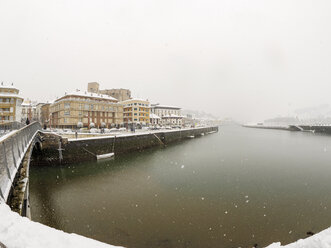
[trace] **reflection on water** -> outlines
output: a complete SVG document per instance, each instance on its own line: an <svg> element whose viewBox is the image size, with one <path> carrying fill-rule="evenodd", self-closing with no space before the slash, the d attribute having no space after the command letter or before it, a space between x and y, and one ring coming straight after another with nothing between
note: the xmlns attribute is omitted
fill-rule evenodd
<svg viewBox="0 0 331 248"><path fill-rule="evenodd" d="M98 163L74 164L68 167L31 167L30 195L33 219L50 226L69 232L73 232L115 245L121 245L129 248L162 247L251 247L255 244L262 246L277 241L287 243L306 237L306 231L318 232L331 225L331 182L331 136L326 136L307 133L243 128L235 126L223 126L218 133L190 140L163 148L152 149L115 158L115 160Z"/></svg>

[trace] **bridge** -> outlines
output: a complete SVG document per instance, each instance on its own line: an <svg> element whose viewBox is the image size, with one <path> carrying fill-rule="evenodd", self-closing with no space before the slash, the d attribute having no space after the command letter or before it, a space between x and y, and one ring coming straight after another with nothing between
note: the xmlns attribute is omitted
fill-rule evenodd
<svg viewBox="0 0 331 248"><path fill-rule="evenodd" d="M13 125L6 125L6 130L2 129L0 140L0 202L8 202L9 198L21 198L21 201L17 203L20 207L20 214L24 216L28 216L27 205L28 194L27 196L28 183L29 159L34 146L38 143L40 146L41 140L39 132L41 130L41 126L38 122L34 122L27 126ZM14 190L16 185L21 191ZM11 132L8 128L12 128ZM28 159L24 158L28 155ZM23 165L25 161L25 167ZM12 129L19 128L16 130Z"/></svg>

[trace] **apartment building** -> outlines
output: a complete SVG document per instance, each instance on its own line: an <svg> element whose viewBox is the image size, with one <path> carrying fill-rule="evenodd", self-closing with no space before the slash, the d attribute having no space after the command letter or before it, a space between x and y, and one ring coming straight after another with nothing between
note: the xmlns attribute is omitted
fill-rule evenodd
<svg viewBox="0 0 331 248"><path fill-rule="evenodd" d="M27 120L25 119L29 119L30 122L37 121L38 121L37 104L38 104L37 101L33 101L29 99L25 99L27 100L24 100L21 106L21 121L24 122Z"/></svg>
<svg viewBox="0 0 331 248"><path fill-rule="evenodd" d="M47 103L43 104L40 108L40 123L43 124L47 124L45 125L49 124L50 120L50 111L49 111L51 103Z"/></svg>
<svg viewBox="0 0 331 248"><path fill-rule="evenodd" d="M108 128L117 125L123 124L123 106L119 104L117 99L109 96L96 93L81 92L77 90L76 92L66 94L53 102L49 107L50 117L50 126L60 128L76 128L78 123L81 122L84 127L90 127L93 122L94 126L99 128L104 126Z"/></svg>
<svg viewBox="0 0 331 248"><path fill-rule="evenodd" d="M21 105L23 101L23 99L19 94L19 90L12 85L14 84L8 85L4 85L4 83L1 83L0 88L0 124L3 123L13 122L15 121L20 122L21 120Z"/></svg>
<svg viewBox="0 0 331 248"><path fill-rule="evenodd" d="M161 124L165 125L169 125L180 126L183 124L183 117L181 114L181 108L174 106L163 105L157 104L152 104L151 107L151 113L161 118Z"/></svg>
<svg viewBox="0 0 331 248"><path fill-rule="evenodd" d="M119 103L123 105L123 113L124 123L133 123L145 125L149 124L150 120L150 105L148 100L133 98Z"/></svg>

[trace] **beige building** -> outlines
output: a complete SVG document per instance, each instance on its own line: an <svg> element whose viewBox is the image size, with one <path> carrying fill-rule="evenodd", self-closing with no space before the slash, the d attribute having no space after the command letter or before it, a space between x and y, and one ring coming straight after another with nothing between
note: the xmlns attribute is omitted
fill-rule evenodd
<svg viewBox="0 0 331 248"><path fill-rule="evenodd" d="M88 83L88 92L93 93L100 93L99 90L99 83L95 82L92 82Z"/></svg>
<svg viewBox="0 0 331 248"><path fill-rule="evenodd" d="M112 126L123 124L123 106L119 104L117 99L106 95L76 91L77 92L70 93L56 100L51 104L49 109L51 117L50 122L50 127L69 128L76 128L78 123L81 122L84 127L90 127L92 123L98 128L102 127L105 123L105 127L109 128Z"/></svg>
<svg viewBox="0 0 331 248"><path fill-rule="evenodd" d="M41 124L44 124L48 125L50 121L50 111L49 111L51 103L50 105L50 103L46 103L42 105L40 109L40 120Z"/></svg>
<svg viewBox="0 0 331 248"><path fill-rule="evenodd" d="M149 124L150 120L150 109L149 102L148 100L138 99L131 99L124 101L120 102L124 107L123 113L124 123L128 124L129 123L135 123L144 125Z"/></svg>
<svg viewBox="0 0 331 248"><path fill-rule="evenodd" d="M119 101L123 101L127 100L131 98L131 91L127 89L121 89L123 88L117 89L108 89L100 90L99 85L99 83L95 82L91 82L89 83L88 84L88 92L91 93L97 93L107 95L117 99Z"/></svg>
<svg viewBox="0 0 331 248"><path fill-rule="evenodd" d="M1 82L0 89L0 124L3 123L13 122L15 121L20 122L21 120L21 105L23 101L23 99L19 94L19 90L12 85L7 85L7 86L2 83Z"/></svg>
<svg viewBox="0 0 331 248"><path fill-rule="evenodd" d="M107 89L98 91L102 94L105 94L115 98L119 100L119 101L123 101L128 100L131 98L131 91L127 89L122 89L123 88L119 89Z"/></svg>

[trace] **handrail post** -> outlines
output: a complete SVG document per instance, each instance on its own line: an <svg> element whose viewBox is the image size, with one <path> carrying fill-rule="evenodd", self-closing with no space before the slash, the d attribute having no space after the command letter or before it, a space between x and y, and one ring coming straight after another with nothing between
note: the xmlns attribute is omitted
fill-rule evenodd
<svg viewBox="0 0 331 248"><path fill-rule="evenodd" d="M11 142L11 149L13 158L14 166L17 168L15 155L14 150L14 139L12 139Z"/></svg>
<svg viewBox="0 0 331 248"><path fill-rule="evenodd" d="M11 182L11 177L7 162L6 150L5 146L5 142L1 143L3 144L4 160L4 163L7 171L8 177L10 180Z"/></svg>
<svg viewBox="0 0 331 248"><path fill-rule="evenodd" d="M16 134L14 138L18 152L18 156L19 158L21 153L20 149L19 142L16 136Z"/></svg>

